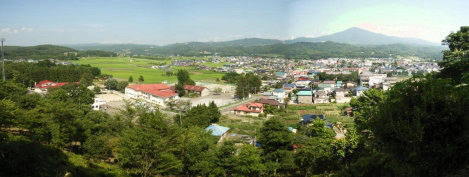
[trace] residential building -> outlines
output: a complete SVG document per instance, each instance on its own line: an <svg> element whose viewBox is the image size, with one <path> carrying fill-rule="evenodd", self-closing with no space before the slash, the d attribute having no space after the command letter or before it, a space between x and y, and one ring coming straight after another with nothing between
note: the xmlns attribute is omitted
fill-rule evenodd
<svg viewBox="0 0 469 177"><path fill-rule="evenodd" d="M226 138L230 129L230 128L218 125L219 124L210 124L205 130L209 132L210 132L211 135L214 136L220 137L218 142L220 142L225 138Z"/></svg>
<svg viewBox="0 0 469 177"><path fill-rule="evenodd" d="M184 85L184 89L188 94L193 93L198 94L200 96L206 96L210 95L210 90L208 88L200 86L192 85Z"/></svg>
<svg viewBox="0 0 469 177"><path fill-rule="evenodd" d="M279 89L274 89L272 93L275 98L276 96L276 100L280 102L280 103L284 103L284 99L286 98L287 94L285 90L281 88Z"/></svg>
<svg viewBox="0 0 469 177"><path fill-rule="evenodd" d="M256 103L260 103L264 105L264 107L267 105L272 106L278 108L280 108L284 106L284 105L277 101L278 100L272 99L260 99L255 101Z"/></svg>
<svg viewBox="0 0 469 177"><path fill-rule="evenodd" d="M234 113L234 114L241 115L260 116L258 115L264 112L264 107L262 103L248 103L239 106L233 109Z"/></svg>
<svg viewBox="0 0 469 177"><path fill-rule="evenodd" d="M165 106L166 101L170 100L171 99L177 99L179 98L177 93L173 90L172 90L170 86L165 84L133 84L125 88L125 95L131 98L136 99L142 99L148 102L155 103L160 106Z"/></svg>
<svg viewBox="0 0 469 177"><path fill-rule="evenodd" d="M303 90L298 92L297 93L297 100L298 104L312 104L313 102L313 95L312 91L307 91Z"/></svg>
<svg viewBox="0 0 469 177"><path fill-rule="evenodd" d="M368 88L361 86L359 86L353 89L354 96L360 96L362 95L364 91L368 90Z"/></svg>
<svg viewBox="0 0 469 177"><path fill-rule="evenodd" d="M334 90L335 100L338 103L345 103L350 102L351 98L352 97L347 97L348 91L348 90L341 88L339 88Z"/></svg>
<svg viewBox="0 0 469 177"><path fill-rule="evenodd" d="M313 103L317 104L320 103L327 103L331 102L329 100L329 96L328 96L326 91L322 90L319 90L315 92L314 95L313 99Z"/></svg>

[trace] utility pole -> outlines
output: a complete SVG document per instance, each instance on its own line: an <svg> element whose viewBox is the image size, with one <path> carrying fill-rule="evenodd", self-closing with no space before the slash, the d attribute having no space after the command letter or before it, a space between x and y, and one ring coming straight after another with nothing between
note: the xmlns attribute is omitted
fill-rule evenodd
<svg viewBox="0 0 469 177"><path fill-rule="evenodd" d="M4 81L6 80L5 75L5 65L4 52L3 47L5 39L3 38L0 39L1 41L1 50L2 66L2 73L3 81Z"/></svg>

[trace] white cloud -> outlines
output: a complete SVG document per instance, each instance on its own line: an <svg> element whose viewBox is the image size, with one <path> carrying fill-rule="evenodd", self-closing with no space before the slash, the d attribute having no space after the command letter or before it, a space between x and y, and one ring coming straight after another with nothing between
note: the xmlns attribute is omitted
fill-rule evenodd
<svg viewBox="0 0 469 177"><path fill-rule="evenodd" d="M26 27L16 28L12 28L6 27L8 28L0 28L0 34L16 34L26 32L32 32L33 30L33 28Z"/></svg>

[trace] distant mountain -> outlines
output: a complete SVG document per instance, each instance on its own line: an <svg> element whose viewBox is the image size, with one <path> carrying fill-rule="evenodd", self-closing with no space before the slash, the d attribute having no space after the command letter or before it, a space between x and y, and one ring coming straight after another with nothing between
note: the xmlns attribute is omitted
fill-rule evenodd
<svg viewBox="0 0 469 177"><path fill-rule="evenodd" d="M5 46L5 58L10 59L76 59L81 56L116 56L116 54L112 52L95 50L90 50L78 51L72 48L62 46L52 45L39 45L35 46L30 46L26 47L16 46Z"/></svg>
<svg viewBox="0 0 469 177"><path fill-rule="evenodd" d="M220 42L210 42L209 44L220 46L256 46L269 45L283 43L283 41L274 39L270 39L254 38L244 38L246 39L241 39L228 41Z"/></svg>
<svg viewBox="0 0 469 177"><path fill-rule="evenodd" d="M99 50L116 52L121 51L127 49L135 49L148 48L157 47L156 45L136 44L109 44L93 43L90 43L86 44L63 44L63 46L65 46L78 50Z"/></svg>
<svg viewBox="0 0 469 177"><path fill-rule="evenodd" d="M219 42L195 42L179 43L162 46L153 45L131 44L92 44L66 45L79 50L101 50L114 52L127 55L166 56L180 55L185 56L215 55L226 56L277 56L289 58L313 59L333 57L351 57L355 58L364 57L369 57L386 58L400 56L414 56L431 59L441 59L442 56L441 51L445 48L419 39L407 38L401 38L375 33L358 28L352 28L338 33L315 38L300 38L284 41L272 39L250 38Z"/></svg>
<svg viewBox="0 0 469 177"><path fill-rule="evenodd" d="M319 42L330 41L334 42L351 44L366 45L376 45L397 44L420 45L436 46L440 44L433 43L423 40L415 38L404 38L385 35L365 30L357 27L353 27L346 30L328 35L323 36L314 38L308 38L304 37L298 38L291 40L287 40L286 43L307 42Z"/></svg>
<svg viewBox="0 0 469 177"><path fill-rule="evenodd" d="M185 56L205 56L209 55L230 56L259 56L282 57L296 59L314 59L338 57L361 58L369 57L382 58L387 58L401 56L415 56L430 59L440 59L442 56L441 52L444 48L437 46L422 46L399 44L377 45L356 45L332 42L307 42L266 44L253 45L249 43L234 44L229 41L227 42L198 42L180 43L163 46L150 46L126 44L113 46L126 47L120 51L116 50L119 48L108 48L111 51L133 56L137 55L146 56L174 56L178 55ZM96 49L105 49L102 44ZM107 47L111 45L105 45Z"/></svg>

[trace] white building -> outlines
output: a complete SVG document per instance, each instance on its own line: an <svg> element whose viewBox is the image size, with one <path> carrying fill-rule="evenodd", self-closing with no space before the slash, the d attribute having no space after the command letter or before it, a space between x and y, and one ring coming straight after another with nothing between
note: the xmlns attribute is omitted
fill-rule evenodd
<svg viewBox="0 0 469 177"><path fill-rule="evenodd" d="M169 85L163 84L133 84L125 88L125 95L129 97L129 98L138 99L142 99L148 102L154 103L156 104L164 107L166 102L170 100L171 99L179 99L178 94L173 90L171 90Z"/></svg>

